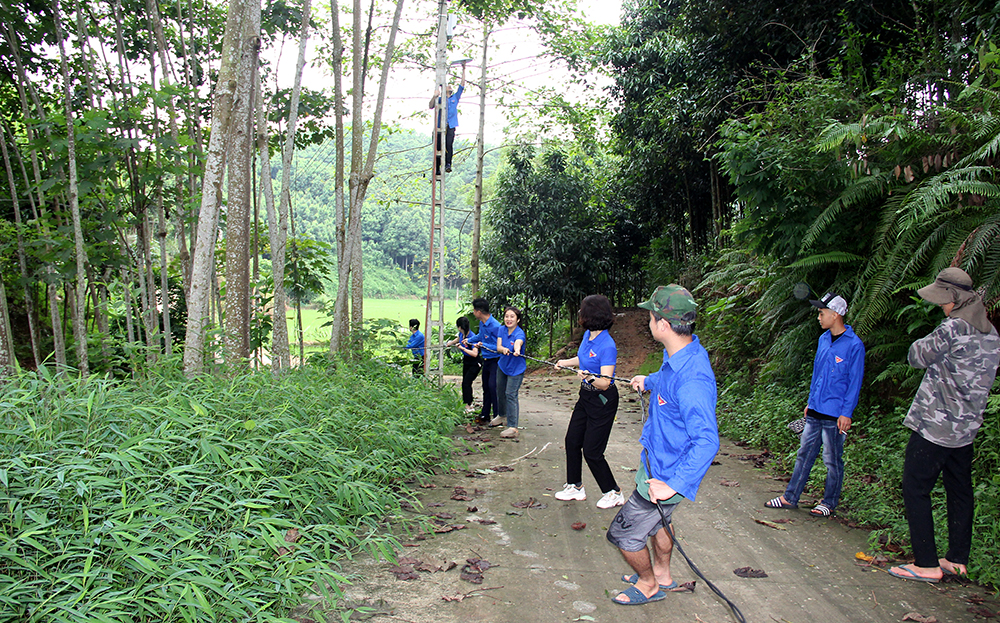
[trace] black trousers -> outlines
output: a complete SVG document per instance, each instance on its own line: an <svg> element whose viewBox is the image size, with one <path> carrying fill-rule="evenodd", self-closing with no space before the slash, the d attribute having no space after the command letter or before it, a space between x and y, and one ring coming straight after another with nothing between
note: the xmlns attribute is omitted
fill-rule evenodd
<svg viewBox="0 0 1000 623"><path fill-rule="evenodd" d="M482 366L478 358L463 356L463 376L462 385L463 403L470 406L474 400L472 385L479 373Z"/></svg>
<svg viewBox="0 0 1000 623"><path fill-rule="evenodd" d="M604 455L614 422L619 402L619 395L617 387L613 385L606 390L599 391L580 390L579 398L571 416L565 439L567 462L567 483L578 484L582 482L582 463L584 459L603 493L614 490L620 491L611 469Z"/></svg>
<svg viewBox="0 0 1000 623"><path fill-rule="evenodd" d="M450 170L452 167L453 152L455 133L455 127L448 127L445 133L445 152L444 157L446 170ZM440 135L435 131L436 143L436 153L441 150L440 139ZM436 162L436 174L440 175L441 172L440 161Z"/></svg>
<svg viewBox="0 0 1000 623"><path fill-rule="evenodd" d="M499 359L497 358L484 359L482 369L483 401L483 405L480 414L479 419L487 421L491 419L491 412L499 415L497 398L496 375Z"/></svg>
<svg viewBox="0 0 1000 623"><path fill-rule="evenodd" d="M945 556L952 563L964 565L968 563L971 545L974 510L974 499L971 472L973 444L957 448L948 448L932 443L913 431L906 449L902 481L902 492L916 567L938 567L938 555L935 541L931 499L930 495L937 481L939 475L943 475L943 482L946 494L946 502L949 549Z"/></svg>

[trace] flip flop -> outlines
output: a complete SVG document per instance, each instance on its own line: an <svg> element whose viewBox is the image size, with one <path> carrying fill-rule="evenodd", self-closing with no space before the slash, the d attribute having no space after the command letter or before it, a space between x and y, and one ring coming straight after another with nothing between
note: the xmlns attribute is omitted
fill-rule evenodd
<svg viewBox="0 0 1000 623"><path fill-rule="evenodd" d="M829 507L824 504L820 503L816 507L809 511L811 516L822 517L827 517L831 515L832 511Z"/></svg>
<svg viewBox="0 0 1000 623"><path fill-rule="evenodd" d="M782 496L779 496L766 502L765 502L764 506L768 508L783 509L794 509L798 508L797 504L790 504L782 500Z"/></svg>
<svg viewBox="0 0 1000 623"><path fill-rule="evenodd" d="M937 579L920 576L913 571L904 567L893 567L888 570L888 574L901 579L932 583L936 583L940 580Z"/></svg>
<svg viewBox="0 0 1000 623"><path fill-rule="evenodd" d="M622 575L621 580L626 583L635 585L639 578L639 574L635 573L630 576ZM674 589L678 587L677 581L673 581L670 585L659 584L659 588L663 591L669 591Z"/></svg>
<svg viewBox="0 0 1000 623"><path fill-rule="evenodd" d="M613 602L619 605L627 606L636 605L641 605L665 599L666 593L661 589L657 593L650 597L646 597L640 590L633 585L620 593L625 595L629 598L629 602L622 602L612 597Z"/></svg>

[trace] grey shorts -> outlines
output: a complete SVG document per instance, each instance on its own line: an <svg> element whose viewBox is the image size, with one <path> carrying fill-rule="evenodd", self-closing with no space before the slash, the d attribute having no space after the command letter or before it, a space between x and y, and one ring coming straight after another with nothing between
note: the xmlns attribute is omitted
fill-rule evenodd
<svg viewBox="0 0 1000 623"><path fill-rule="evenodd" d="M647 540L656 534L663 526L660 514L657 509L655 504L645 499L634 490L626 503L619 511L609 527L607 534L607 539L621 550L632 552L640 551L646 547ZM662 504L663 515L667 523L671 523L671 516L677 504Z"/></svg>

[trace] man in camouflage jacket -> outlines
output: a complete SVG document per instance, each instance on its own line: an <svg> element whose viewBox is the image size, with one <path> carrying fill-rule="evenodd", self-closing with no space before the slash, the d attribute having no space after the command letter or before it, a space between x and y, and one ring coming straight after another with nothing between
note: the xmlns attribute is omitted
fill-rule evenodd
<svg viewBox="0 0 1000 623"><path fill-rule="evenodd" d="M946 318L931 334L913 343L907 353L910 366L927 370L904 421L904 426L912 430L905 457L902 487L915 563L891 568L890 574L905 579L936 583L945 574L965 574L971 546L974 503L971 470L974 439L982 422L988 396L1000 364L1000 336L988 319L982 300L972 287L972 279L960 268L948 268L941 271L934 282L917 291L923 299L942 307ZM949 548L944 558L938 559L934 534L930 494L942 472L947 501Z"/></svg>

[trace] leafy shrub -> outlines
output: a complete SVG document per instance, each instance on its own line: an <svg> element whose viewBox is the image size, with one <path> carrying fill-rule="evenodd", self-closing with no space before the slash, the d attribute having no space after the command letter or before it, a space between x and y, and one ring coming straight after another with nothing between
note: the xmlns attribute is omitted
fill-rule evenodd
<svg viewBox="0 0 1000 623"><path fill-rule="evenodd" d="M390 538L380 534L383 518L399 506L395 487L400 480L447 463L450 432L461 409L454 390L435 390L384 367L340 362L331 376L325 368L307 367L276 378L266 374L186 379L175 369L162 369L138 384L119 384L105 380L77 381L25 374L0 389L0 509L0 621L274 621L306 591L332 592L343 579L330 565L357 547L388 555Z"/></svg>

